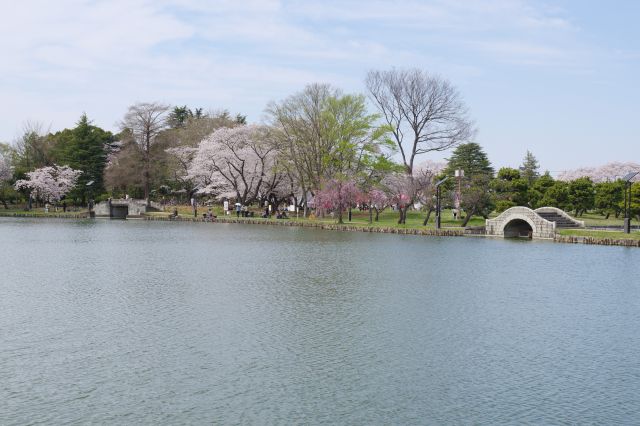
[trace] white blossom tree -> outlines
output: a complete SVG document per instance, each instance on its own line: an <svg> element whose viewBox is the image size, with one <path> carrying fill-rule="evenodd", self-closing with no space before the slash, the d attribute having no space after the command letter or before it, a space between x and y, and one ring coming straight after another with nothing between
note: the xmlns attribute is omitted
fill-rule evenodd
<svg viewBox="0 0 640 426"><path fill-rule="evenodd" d="M583 177L589 177L595 183L610 181L614 181L633 171L640 171L640 164L631 162L613 162L597 167L584 167L573 170L564 171L558 176L558 180L565 181L571 181ZM640 176L636 176L635 181L640 181Z"/></svg>
<svg viewBox="0 0 640 426"><path fill-rule="evenodd" d="M195 183L199 193L215 195L219 197L236 198L241 204L247 204L266 195L280 184L279 178L275 168L277 155L277 145L268 126L249 125L232 128L222 128L215 131L201 142L198 146L187 170L186 179L191 179Z"/></svg>
<svg viewBox="0 0 640 426"><path fill-rule="evenodd" d="M8 160L8 158L7 160L1 152L0 155L0 182L5 182L11 179L12 175L12 171L11 166Z"/></svg>
<svg viewBox="0 0 640 426"><path fill-rule="evenodd" d="M12 168L10 163L8 159L0 152L0 202L2 202L6 210L8 208L5 191L8 186L13 174Z"/></svg>
<svg viewBox="0 0 640 426"><path fill-rule="evenodd" d="M15 190L27 190L38 200L45 202L57 202L72 189L74 188L82 171L73 169L67 166L59 166L56 165L43 167L27 173L27 179L22 179L15 182Z"/></svg>

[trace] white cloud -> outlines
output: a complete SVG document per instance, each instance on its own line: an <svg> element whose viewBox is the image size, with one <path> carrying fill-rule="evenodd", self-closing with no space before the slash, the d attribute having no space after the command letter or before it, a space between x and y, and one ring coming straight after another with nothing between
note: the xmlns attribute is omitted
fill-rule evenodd
<svg viewBox="0 0 640 426"><path fill-rule="evenodd" d="M448 0L358 1L288 2L273 0L223 0L208 2L192 0L60 0L54 2L42 0L6 3L0 16L0 87L3 97L0 139L10 138L25 118L53 120L54 129L72 124L83 110L111 129L129 103L139 100L160 100L171 103L195 102L204 107L227 107L249 113L256 120L266 101L287 95L312 81L323 81L346 86L347 91L357 89L367 69L374 67L405 66L423 66L462 79L480 74L482 66L464 59L466 54L482 55L496 61L554 66L572 56L574 27L561 11L543 8L522 0Z"/></svg>

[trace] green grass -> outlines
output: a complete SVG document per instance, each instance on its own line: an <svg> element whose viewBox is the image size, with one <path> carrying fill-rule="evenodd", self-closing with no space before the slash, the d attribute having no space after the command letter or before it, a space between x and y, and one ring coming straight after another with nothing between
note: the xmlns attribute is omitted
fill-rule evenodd
<svg viewBox="0 0 640 426"><path fill-rule="evenodd" d="M608 231L594 230L572 229L562 229L557 232L561 235L574 236L590 237L604 239L623 239L640 240L640 231L633 231L629 234L619 231Z"/></svg>
<svg viewBox="0 0 640 426"><path fill-rule="evenodd" d="M607 220L603 214L591 213L586 213L581 216L577 217L573 216L578 220L584 221L586 226L613 226L611 225L619 226L623 226L623 217L615 218L612 214ZM632 218L632 224L634 221Z"/></svg>
<svg viewBox="0 0 640 426"><path fill-rule="evenodd" d="M77 215L83 214L87 214L88 210L85 208L78 208L76 212L76 208L68 208L67 212L63 212L62 208L59 206L57 213L54 208L50 208L49 212L45 212L44 208L40 207L32 209L28 211L23 208L15 208L5 209L0 206L0 216L13 216L14 214L23 215L35 216L39 217L58 216L66 216L73 217Z"/></svg>
<svg viewBox="0 0 640 426"><path fill-rule="evenodd" d="M369 212L355 209L352 212L352 221L348 221L348 212L343 212L343 218L344 224L354 226L367 226L382 227L414 229L419 228L435 228L435 213L431 214L429 222L426 226L423 226L423 221L426 216L426 212L413 211L409 211L407 215L406 224L402 225L397 224L399 213L388 209L380 213L379 220L369 224ZM288 213L289 217L287 220L310 221L331 224L337 223L337 216L332 218L329 214L323 218L317 217L313 219L307 218L296 218L294 214ZM450 210L444 210L442 217L442 227L461 227L463 220L454 220ZM191 207L187 205L174 206L178 210L179 217L188 218L193 217L193 211ZM480 226L485 224L485 220L480 217L473 217L466 226ZM167 206L164 212L149 213L150 216L169 216L173 210L173 206ZM254 217L248 219L260 219L263 210L252 208L249 210L254 212ZM213 209L214 214L221 218L225 217L222 210L222 208L215 206ZM198 208L198 216L202 218L202 214L208 212L208 207L204 206ZM235 211L226 217L235 219L236 215ZM275 215L270 218L275 220Z"/></svg>

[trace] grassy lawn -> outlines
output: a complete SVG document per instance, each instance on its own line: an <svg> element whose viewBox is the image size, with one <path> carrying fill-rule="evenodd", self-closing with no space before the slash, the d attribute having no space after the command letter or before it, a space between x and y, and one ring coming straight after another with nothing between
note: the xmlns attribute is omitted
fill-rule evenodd
<svg viewBox="0 0 640 426"><path fill-rule="evenodd" d="M607 231L593 230L571 229L562 229L557 232L561 235L590 237L605 239L623 239L640 240L640 231L633 231L629 234L619 231Z"/></svg>
<svg viewBox="0 0 640 426"><path fill-rule="evenodd" d="M610 225L619 226L623 226L623 217L616 218L612 215L607 219L605 219L605 216L594 213L585 213L584 215L579 217L574 217L578 220L584 221L586 226L612 226ZM638 224L638 222L632 219L632 224Z"/></svg>
<svg viewBox="0 0 640 426"><path fill-rule="evenodd" d="M69 216L71 217L82 214L87 214L88 210L85 208L68 208L67 212L63 212L62 208L59 206L57 213L54 208L50 208L49 212L45 212L44 208L40 207L36 208L32 208L29 212L23 208L15 208L5 209L2 207L0 207L0 216L11 216L15 214L21 215L23 214L31 216L43 217L52 216Z"/></svg>
<svg viewBox="0 0 640 426"><path fill-rule="evenodd" d="M371 226L382 227L405 228L411 229L416 228L424 228L423 223L426 213L417 211L408 211L406 224L402 225L397 224L399 212L388 209L380 213L379 220L369 224L369 212L355 209L352 212L352 221L348 222L348 213L345 211L343 215L343 220L345 224L355 226ZM462 220L454 220L450 210L444 210L442 217L442 227L460 227L462 224ZM285 220L310 221L331 224L337 223L337 218L332 218L329 214L324 218L304 219L300 218L296 219L295 214L288 213L290 218ZM193 212L190 206L181 205L176 207L180 217L188 218L193 217ZM467 226L480 226L485 224L485 220L481 217L473 217L469 222ZM173 212L173 207L169 206L165 212L149 213L149 215L166 216ZM432 213L426 228L435 228L435 214ZM224 217L222 208L215 206L213 209L214 214L221 218ZM253 209L254 217L249 219L260 219L263 210ZM208 207L198 207L198 216L202 218L202 214L208 212ZM236 218L235 212L232 212L227 218ZM275 220L275 216L272 216L271 220Z"/></svg>

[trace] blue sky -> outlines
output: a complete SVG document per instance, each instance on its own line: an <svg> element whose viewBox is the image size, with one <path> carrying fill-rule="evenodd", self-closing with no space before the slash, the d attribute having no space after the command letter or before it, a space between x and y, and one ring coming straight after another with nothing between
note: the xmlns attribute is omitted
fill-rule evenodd
<svg viewBox="0 0 640 426"><path fill-rule="evenodd" d="M297 1L259 0L230 1L161 0L3 1L0 19L0 141L13 141L27 120L41 122L53 131L72 126L84 110L98 126L114 130L129 105L137 101L156 101L244 113L252 122L261 120L267 102L281 99L316 81L330 83L348 92L364 92L363 79L371 68L418 67L446 77L459 88L479 129L475 140L484 146L495 166L518 165L527 149L537 156L543 168L553 171L603 164L610 161L640 161L640 124L638 103L640 92L640 1L554 1L503 0ZM425 157L436 160L447 154Z"/></svg>

